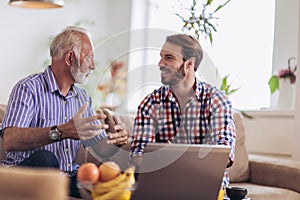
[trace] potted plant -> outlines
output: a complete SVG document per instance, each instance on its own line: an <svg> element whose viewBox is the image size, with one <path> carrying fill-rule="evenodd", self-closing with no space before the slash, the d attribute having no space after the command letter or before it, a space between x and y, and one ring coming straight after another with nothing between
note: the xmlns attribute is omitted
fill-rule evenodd
<svg viewBox="0 0 300 200"><path fill-rule="evenodd" d="M209 40L212 46L213 40L213 33L218 31L217 30L217 26L216 20L219 19L215 16L218 11L230 2L230 0L226 0L226 2L222 4L214 5L213 4L214 0L207 0L205 4L199 5L201 1L195 0L193 0L191 5L190 8L185 8L188 12L187 16L178 14L179 13L175 14L182 19L183 24L182 31L185 32L192 32L193 36L194 35L198 40L201 34L202 35L206 37L204 38L209 38Z"/></svg>
<svg viewBox="0 0 300 200"><path fill-rule="evenodd" d="M296 80L296 71L297 67L295 64L293 68L291 65L292 60L293 61L295 61L296 58L294 57L292 57L288 59L288 65L287 69L280 69L278 75L272 75L268 82L271 93L272 94L277 90L281 89L280 88L279 83L280 79L288 80L291 84L295 84Z"/></svg>

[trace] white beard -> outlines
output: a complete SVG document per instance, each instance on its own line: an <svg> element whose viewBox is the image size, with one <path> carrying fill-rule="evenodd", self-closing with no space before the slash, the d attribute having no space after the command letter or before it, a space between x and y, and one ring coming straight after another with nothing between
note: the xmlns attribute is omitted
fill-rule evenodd
<svg viewBox="0 0 300 200"><path fill-rule="evenodd" d="M80 71L80 67L81 67L78 60L77 60L71 68L71 73L75 81L75 83L84 84L86 84L88 80L88 73L89 75L91 71L85 72L85 73Z"/></svg>
<svg viewBox="0 0 300 200"><path fill-rule="evenodd" d="M86 84L88 80L88 76L86 75L90 72L86 73L82 73L79 68L78 68L76 72L75 73L74 75L73 73L74 80L75 78L75 83L84 84Z"/></svg>

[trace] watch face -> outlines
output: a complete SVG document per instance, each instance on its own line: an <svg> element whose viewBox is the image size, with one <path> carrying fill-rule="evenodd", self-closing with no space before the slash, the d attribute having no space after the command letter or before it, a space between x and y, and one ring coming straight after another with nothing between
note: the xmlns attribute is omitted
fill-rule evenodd
<svg viewBox="0 0 300 200"><path fill-rule="evenodd" d="M61 134L57 128L56 127L52 129L51 129L49 133L49 137L50 139L55 141L60 139L60 136Z"/></svg>
<svg viewBox="0 0 300 200"><path fill-rule="evenodd" d="M57 132L53 131L52 132L51 130L50 137L52 140L56 140L58 137L58 136Z"/></svg>

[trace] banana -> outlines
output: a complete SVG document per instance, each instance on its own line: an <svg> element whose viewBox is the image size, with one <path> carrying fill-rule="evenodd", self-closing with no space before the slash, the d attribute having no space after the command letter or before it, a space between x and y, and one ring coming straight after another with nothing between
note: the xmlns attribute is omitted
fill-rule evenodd
<svg viewBox="0 0 300 200"><path fill-rule="evenodd" d="M129 190L132 186L132 185L129 181L125 181L125 178L124 181L120 182L118 183L120 184L113 186L115 187L105 188L98 188L98 190L95 190L95 192L98 196L103 195L106 193L107 193L113 190Z"/></svg>
<svg viewBox="0 0 300 200"><path fill-rule="evenodd" d="M97 183L93 189L95 192L95 193L99 194L97 193L101 194L108 189L109 190L114 187L115 187L122 182L123 182L126 177L126 174L124 173L111 180L106 182L101 182Z"/></svg>
<svg viewBox="0 0 300 200"><path fill-rule="evenodd" d="M100 196L112 190L112 188L107 188L109 187L105 188L97 188L97 190L95 189L93 189L93 191L95 195L96 196Z"/></svg>
<svg viewBox="0 0 300 200"><path fill-rule="evenodd" d="M89 190L91 191L91 195L92 199L94 199L99 196L93 189Z"/></svg>
<svg viewBox="0 0 300 200"><path fill-rule="evenodd" d="M93 200L107 200L111 199L118 200L129 200L131 195L131 191L130 190L135 182L134 174L135 168L134 166L126 169L124 173L113 179L109 181L105 182L101 182L97 183L93 189L91 189L91 192Z"/></svg>
<svg viewBox="0 0 300 200"><path fill-rule="evenodd" d="M131 192L129 191L128 191L122 195L118 198L116 199L119 200L130 200L131 196Z"/></svg>
<svg viewBox="0 0 300 200"><path fill-rule="evenodd" d="M133 186L135 183L135 179L134 175L135 167L133 166L131 167L129 167L129 168L125 170L124 174L126 174L126 176L125 181L126 181L132 184Z"/></svg>
<svg viewBox="0 0 300 200"><path fill-rule="evenodd" d="M116 189L118 190L111 190L111 191L99 196L93 199L96 200L114 200L119 198L128 192L126 191L128 190L120 190Z"/></svg>
<svg viewBox="0 0 300 200"><path fill-rule="evenodd" d="M135 166L130 166L132 167L128 167L125 171L124 173L128 173L133 174L135 171Z"/></svg>

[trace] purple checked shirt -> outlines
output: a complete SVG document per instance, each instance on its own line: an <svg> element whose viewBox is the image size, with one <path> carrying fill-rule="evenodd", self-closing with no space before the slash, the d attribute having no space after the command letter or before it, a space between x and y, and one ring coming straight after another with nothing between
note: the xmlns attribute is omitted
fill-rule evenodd
<svg viewBox="0 0 300 200"><path fill-rule="evenodd" d="M234 160L236 135L235 134L235 126L232 113L232 106L230 101L226 95L222 92L208 84L200 81L196 79L195 86L194 96L190 98L182 113L176 98L168 86L163 86L153 92L143 99L139 106L135 120L132 144L131 143L132 156L141 155L148 142L176 143L199 144L211 144L228 145L232 148L229 157L232 161ZM224 184L227 185L229 181L228 175L225 171Z"/></svg>
<svg viewBox="0 0 300 200"><path fill-rule="evenodd" d="M19 81L14 87L10 96L6 113L2 125L2 130L8 127L49 127L68 122L77 112L84 103L88 101L91 106L91 99L85 91L74 84L66 96L62 95L55 80L54 76L49 65L45 71L28 77ZM60 168L62 171L71 172L77 170L79 166L73 162L79 149L81 142L80 140L66 139L61 141L49 144L33 150L27 151L8 151L6 159L1 162L5 165L12 166L18 164L37 150L47 150L53 152L57 157L60 163ZM83 114L83 118L93 115L93 111L90 105L87 110ZM99 136L101 138L106 137L106 133L102 130Z"/></svg>

